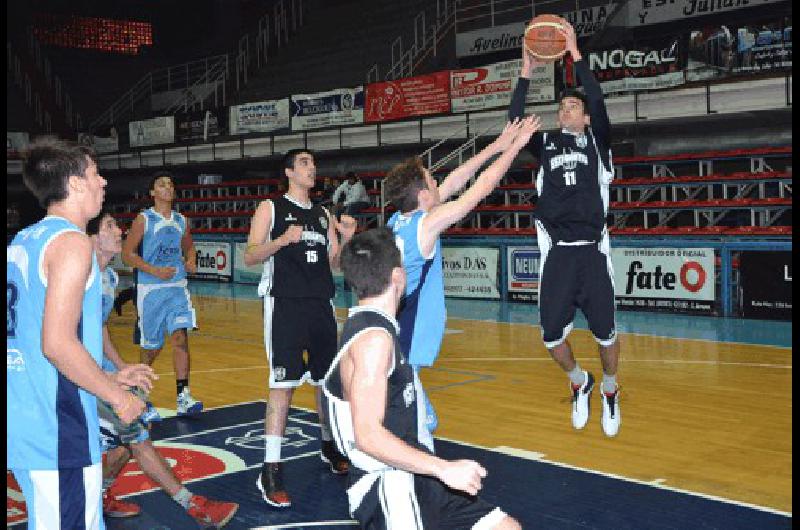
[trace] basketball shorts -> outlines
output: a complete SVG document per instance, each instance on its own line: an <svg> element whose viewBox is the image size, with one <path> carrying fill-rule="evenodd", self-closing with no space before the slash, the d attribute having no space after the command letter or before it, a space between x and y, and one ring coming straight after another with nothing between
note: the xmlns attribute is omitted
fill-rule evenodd
<svg viewBox="0 0 800 530"><path fill-rule="evenodd" d="M11 469L14 476L22 491L26 504L29 529L71 529L80 528L88 530L105 530L102 512L102 462L82 468L66 468L49 470Z"/></svg>
<svg viewBox="0 0 800 530"><path fill-rule="evenodd" d="M422 475L416 475L400 470L389 470L381 473L364 495L352 515L364 530L382 530L391 528L416 529L488 530L496 526L506 515L501 509L491 505L483 499L450 489L437 479ZM349 497L359 485L358 481L348 492Z"/></svg>
<svg viewBox="0 0 800 530"><path fill-rule="evenodd" d="M295 388L307 381L314 386L321 384L337 352L337 327L333 305L329 299L276 297L264 296L264 330L265 346L270 366L269 388ZM308 355L304 359L304 351Z"/></svg>
<svg viewBox="0 0 800 530"><path fill-rule="evenodd" d="M185 281L181 283L165 286L158 284L138 284L137 289L137 310L138 314L137 329L137 342L143 349L159 349L163 347L166 334L170 335L179 329L196 329L196 316Z"/></svg>
<svg viewBox="0 0 800 530"><path fill-rule="evenodd" d="M545 346L550 349L563 343L572 329L576 308L580 308L587 320L589 328L595 339L601 346L610 346L616 340L613 271L610 256L600 250L603 246L596 244L572 246L555 244L545 252L540 243L542 254L541 271L539 289L539 302L540 322Z"/></svg>
<svg viewBox="0 0 800 530"><path fill-rule="evenodd" d="M100 431L100 445L103 452L109 451L118 447L142 442L149 439L149 432L146 426L140 421L136 420L129 424L124 424L114 412L110 404L99 399L97 400Z"/></svg>

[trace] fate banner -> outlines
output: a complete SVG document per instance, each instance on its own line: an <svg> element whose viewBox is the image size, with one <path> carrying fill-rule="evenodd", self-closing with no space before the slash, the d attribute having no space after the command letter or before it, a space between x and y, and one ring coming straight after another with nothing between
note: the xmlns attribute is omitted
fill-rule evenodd
<svg viewBox="0 0 800 530"><path fill-rule="evenodd" d="M366 96L365 122L370 123L393 120L416 116L446 113L450 112L450 71L444 71L426 75L367 85Z"/></svg>

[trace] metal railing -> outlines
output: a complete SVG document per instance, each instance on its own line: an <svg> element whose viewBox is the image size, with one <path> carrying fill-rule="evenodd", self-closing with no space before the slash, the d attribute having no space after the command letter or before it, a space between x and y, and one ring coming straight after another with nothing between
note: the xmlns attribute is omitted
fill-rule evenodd
<svg viewBox="0 0 800 530"><path fill-rule="evenodd" d="M251 68L259 68L266 65L269 47L282 47L288 42L290 29L295 32L303 23L303 0L280 0L274 4L272 12L264 15L258 20L256 33L243 35L238 41L236 50L229 54L222 54L161 69L148 73L89 124L89 129L94 132L102 127L139 116L143 107L152 112L151 100L154 95L164 92L176 91L173 99L162 103L162 107L172 111L182 108L204 108L205 102L212 97L214 106L226 105L228 89L239 90L247 83ZM198 92L205 94L198 97Z"/></svg>
<svg viewBox="0 0 800 530"><path fill-rule="evenodd" d="M436 19L429 23L426 19L425 11L419 12L414 19L414 38L410 47L404 51L402 36L398 36L391 44L391 64L385 76L385 80L390 80L412 76L414 71L425 58L430 54L436 55L438 44L455 25L457 0L436 0ZM379 81L378 63L371 67L366 76L368 83Z"/></svg>

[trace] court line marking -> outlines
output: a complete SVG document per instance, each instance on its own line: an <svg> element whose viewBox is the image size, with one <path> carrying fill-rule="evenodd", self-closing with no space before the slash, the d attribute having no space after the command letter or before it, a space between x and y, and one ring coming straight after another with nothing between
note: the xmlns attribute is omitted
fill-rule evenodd
<svg viewBox="0 0 800 530"><path fill-rule="evenodd" d="M698 338L682 337L632 332L619 332L618 335L622 336L627 335L680 340L686 340L727 344L733 344L751 346L758 346L779 349L792 350L791 345L787 346L727 340L717 340ZM540 325L524 322L511 322L463 317L448 317L447 321L454 320L461 320L469 322L483 322L497 324L521 325L541 329ZM231 301L233 299L228 296L206 295L198 294L197 297L205 297ZM245 299L237 299L237 301L246 301L259 302L259 300ZM589 329L579 328L574 329L589 332ZM347 308L337 307L336 309L348 310ZM709 318L725 318L723 317L706 317ZM740 321L745 319L736 319Z"/></svg>
<svg viewBox="0 0 800 530"><path fill-rule="evenodd" d="M686 360L676 359L633 359L621 358L620 362L646 362L676 364L698 364L739 366L771 368L792 369L793 365L784 365L764 363L731 362L723 361ZM436 362L483 362L487 361L508 362L547 362L553 359L549 357L502 357L498 358L492 357L466 357L462 358L441 358ZM580 358L576 357L576 361L588 361L595 360L597 357Z"/></svg>
<svg viewBox="0 0 800 530"><path fill-rule="evenodd" d="M734 366L783 369L794 370L792 365L719 361L684 360L678 359L630 359L622 358L621 362L644 362L668 364L688 364L723 366ZM551 357L502 357L498 358L492 357L478 357L448 358L444 357L437 360L437 364L453 362L552 362ZM192 374L209 373L230 372L259 369L268 370L268 364L249 366L200 370L192 370ZM465 382L448 384L440 388L493 379L494 376L472 373L468 374L480 379ZM578 362L596 360L596 357L575 358ZM174 371L156 373L160 377L174 375ZM448 372L452 370L442 369L438 371Z"/></svg>
<svg viewBox="0 0 800 530"><path fill-rule="evenodd" d="M646 481L625 476L573 465L544 458L544 454L531 451L521 450L507 446L498 446L493 448L467 442L436 436L435 438L462 445L506 455L544 463L559 467L593 474L655 488L698 497L766 512L786 517L792 518L792 513L783 511L777 509L713 495L665 485L661 482L667 479L660 478L653 481ZM526 457L525 452L533 453Z"/></svg>

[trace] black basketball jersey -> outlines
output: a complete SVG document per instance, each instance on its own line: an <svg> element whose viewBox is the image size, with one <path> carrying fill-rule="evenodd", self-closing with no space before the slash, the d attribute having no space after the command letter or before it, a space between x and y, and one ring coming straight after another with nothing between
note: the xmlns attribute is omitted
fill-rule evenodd
<svg viewBox="0 0 800 530"><path fill-rule="evenodd" d="M345 401L340 373L340 362L343 354L360 334L371 329L384 329L393 340L393 365L388 378L388 386L383 425L388 430L406 443L424 451L428 451L419 441L420 424L417 408L417 392L414 372L406 357L401 350L398 339L398 325L395 319L379 310L370 307L358 306L350 309L350 314L344 326L340 340L340 349L323 382L323 388L328 401L329 418L332 433L340 451L348 457L357 470L351 469L351 485L364 473L388 468L387 464L378 461L356 448L352 417L349 402Z"/></svg>
<svg viewBox="0 0 800 530"><path fill-rule="evenodd" d="M538 148L538 152L532 153L540 159L540 165L536 185L539 196L533 214L544 226L554 242L599 241L605 228L608 203L608 184L613 177L609 164L610 154L600 154L591 128L587 128L586 134L577 135L569 132L542 133L538 142L530 142Z"/></svg>
<svg viewBox="0 0 800 530"><path fill-rule="evenodd" d="M329 218L326 210L318 205L303 205L285 195L272 201L273 208L270 238L274 241L287 230L290 225L299 225L303 227L303 233L300 241L283 247L266 261L258 291L261 296L300 298L333 298L335 291L328 255L329 244L328 235Z"/></svg>

